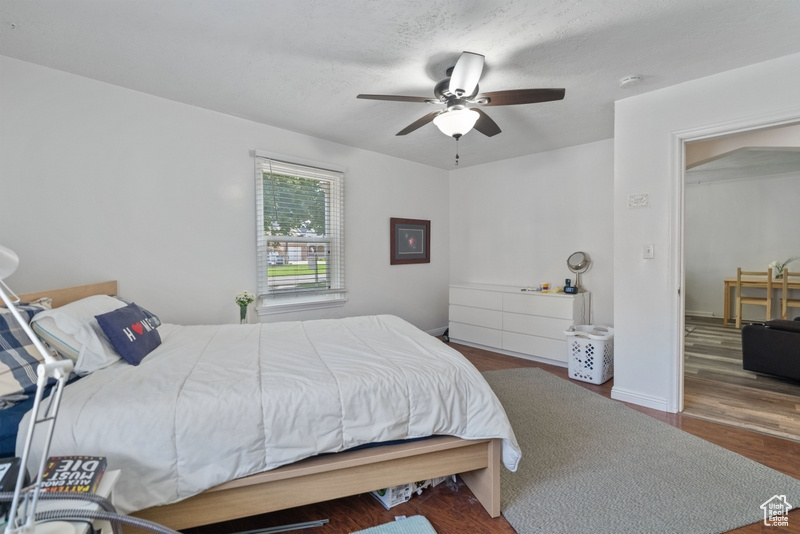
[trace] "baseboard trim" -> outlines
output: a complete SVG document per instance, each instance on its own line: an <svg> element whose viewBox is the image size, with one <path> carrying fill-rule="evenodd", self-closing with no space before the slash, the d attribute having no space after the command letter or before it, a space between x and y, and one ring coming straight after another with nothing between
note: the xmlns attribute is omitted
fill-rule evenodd
<svg viewBox="0 0 800 534"><path fill-rule="evenodd" d="M720 318L722 317L716 316L714 312L704 311L694 311L686 310L685 313L686 316L696 317L711 318Z"/></svg>
<svg viewBox="0 0 800 534"><path fill-rule="evenodd" d="M646 395L614 386L613 385L611 393L611 398L620 401L634 404L645 407L654 409L665 412L670 412L666 399L659 398Z"/></svg>

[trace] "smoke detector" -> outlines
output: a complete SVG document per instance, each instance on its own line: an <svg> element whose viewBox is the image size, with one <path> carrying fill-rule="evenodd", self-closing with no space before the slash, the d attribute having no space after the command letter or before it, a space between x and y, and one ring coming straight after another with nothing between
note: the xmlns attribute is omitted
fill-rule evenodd
<svg viewBox="0 0 800 534"><path fill-rule="evenodd" d="M643 79L641 75L627 75L619 80L619 88L625 88L630 87L638 84Z"/></svg>

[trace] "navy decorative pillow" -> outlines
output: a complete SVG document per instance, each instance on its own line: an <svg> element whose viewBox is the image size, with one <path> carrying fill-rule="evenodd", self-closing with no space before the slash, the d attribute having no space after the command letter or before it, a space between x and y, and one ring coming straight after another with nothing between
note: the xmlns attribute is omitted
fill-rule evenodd
<svg viewBox="0 0 800 534"><path fill-rule="evenodd" d="M152 326L157 327L161 326L161 320L154 314L148 310L140 306L139 307L148 319ZM127 300L119 296L113 296L118 300L128 305L132 303L132 301Z"/></svg>
<svg viewBox="0 0 800 534"><path fill-rule="evenodd" d="M110 312L95 316L96 320L116 351L131 365L138 365L144 357L161 344L161 339L154 322L136 303L131 303L123 307Z"/></svg>

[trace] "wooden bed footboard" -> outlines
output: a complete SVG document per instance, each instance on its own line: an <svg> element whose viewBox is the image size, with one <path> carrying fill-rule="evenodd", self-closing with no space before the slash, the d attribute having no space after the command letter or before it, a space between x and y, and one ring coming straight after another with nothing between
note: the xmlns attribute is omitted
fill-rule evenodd
<svg viewBox="0 0 800 534"><path fill-rule="evenodd" d="M500 473L501 439L467 440L451 437L435 437L427 440L365 449L315 457L269 471L231 481L179 502L138 511L132 515L153 521L177 530L270 512L357 494L405 483L458 473L490 515L496 518L500 513ZM125 533L141 532L125 526Z"/></svg>

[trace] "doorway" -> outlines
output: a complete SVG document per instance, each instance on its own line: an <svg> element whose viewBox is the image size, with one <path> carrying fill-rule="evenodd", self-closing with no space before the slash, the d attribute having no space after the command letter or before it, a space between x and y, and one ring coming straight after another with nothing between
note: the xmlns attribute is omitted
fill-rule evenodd
<svg viewBox="0 0 800 534"><path fill-rule="evenodd" d="M684 325L681 348L682 411L687 415L800 441L800 423L797 419L796 406L800 393L800 384L743 370L741 366L741 333L733 324L723 325L723 279L735 276L736 266L754 270L796 255L800 249L800 235L787 229L800 227L800 210L793 208L800 199L800 123L777 125L749 125L736 132L716 132L683 138L682 209L682 320ZM765 320L763 310L746 310L742 313L745 320ZM779 317L776 297L772 317Z"/></svg>

